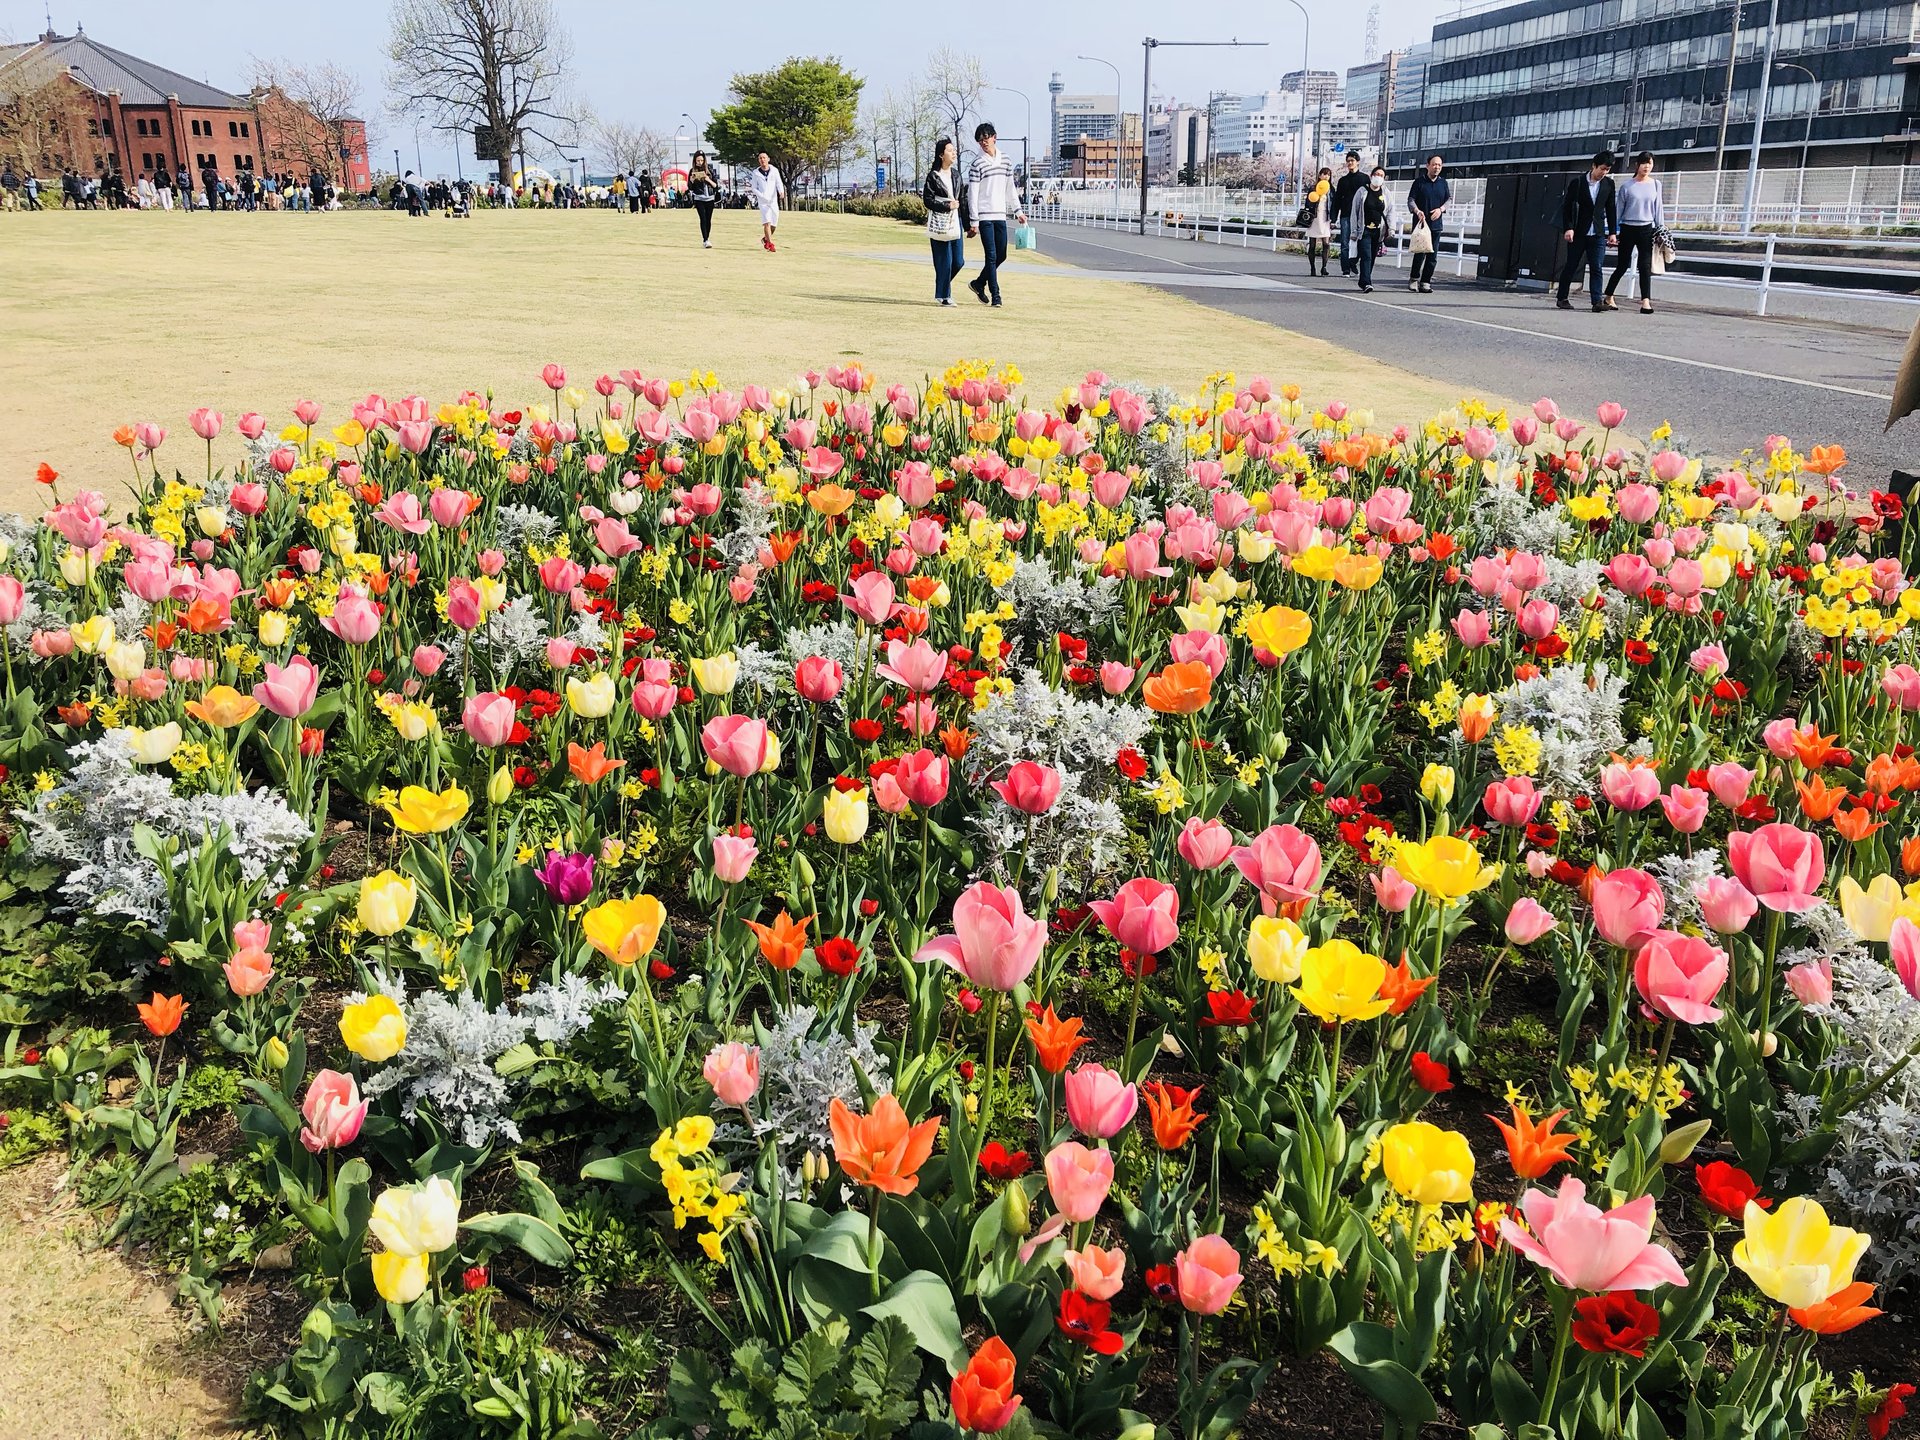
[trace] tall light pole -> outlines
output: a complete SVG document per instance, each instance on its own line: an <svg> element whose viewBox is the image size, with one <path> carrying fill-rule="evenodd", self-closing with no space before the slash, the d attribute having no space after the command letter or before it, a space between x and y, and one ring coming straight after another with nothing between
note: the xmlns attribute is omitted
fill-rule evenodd
<svg viewBox="0 0 1920 1440"><path fill-rule="evenodd" d="M1775 62L1774 68L1785 70L1795 70L1806 75L1814 87L1803 137L1803 143L1795 203L1796 225L1804 203L1804 187L1809 156L1811 132L1817 114L1821 96L1821 84L1818 76L1806 66L1789 62Z"/></svg>
<svg viewBox="0 0 1920 1440"><path fill-rule="evenodd" d="M1268 42L1241 42L1234 38L1224 42L1167 41L1148 36L1142 39L1143 55L1142 115L1143 128L1150 100L1150 79L1151 59L1154 49L1163 47L1184 48L1265 48ZM1144 161L1140 167L1138 233L1144 237L1149 199L1148 171Z"/></svg>
<svg viewBox="0 0 1920 1440"><path fill-rule="evenodd" d="M1113 70L1116 84L1115 95L1116 99L1115 120L1116 151L1112 190L1114 202L1113 214L1117 224L1117 194L1124 180L1123 153L1119 143L1124 89L1119 68L1114 62L1097 57L1082 55L1075 57L1080 60L1104 65ZM1050 144L1057 144L1059 137L1050 135Z"/></svg>
<svg viewBox="0 0 1920 1440"><path fill-rule="evenodd" d="M1742 220L1742 234L1751 234L1757 193L1762 140L1778 33L1779 0L1771 0L1771 11L1766 33L1766 43L1753 117L1751 143Z"/></svg>
<svg viewBox="0 0 1920 1440"><path fill-rule="evenodd" d="M1296 153L1296 167L1299 190L1303 198L1305 194L1307 103L1307 92L1310 45L1310 15L1300 0L1288 0L1303 16L1303 38L1300 95L1300 138Z"/></svg>
<svg viewBox="0 0 1920 1440"><path fill-rule="evenodd" d="M1030 138L1032 125L1031 102L1024 92L1010 87L996 86L986 87L996 92L1012 94L1022 99L1026 109L1026 133L1022 135L1023 157L1023 168L1027 185L1031 186L1030 149Z"/></svg>

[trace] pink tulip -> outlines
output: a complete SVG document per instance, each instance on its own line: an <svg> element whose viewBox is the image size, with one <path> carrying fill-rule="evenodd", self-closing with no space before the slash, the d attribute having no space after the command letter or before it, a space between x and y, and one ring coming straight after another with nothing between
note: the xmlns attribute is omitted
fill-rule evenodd
<svg viewBox="0 0 1920 1440"><path fill-rule="evenodd" d="M476 745L490 750L509 743L516 719L516 703L507 695L491 692L480 692L468 698L464 704L461 723L463 730Z"/></svg>
<svg viewBox="0 0 1920 1440"><path fill-rule="evenodd" d="M1233 832L1219 820L1191 817L1185 823L1176 842L1178 853L1193 868L1204 871L1213 871L1228 860L1234 847Z"/></svg>
<svg viewBox="0 0 1920 1440"><path fill-rule="evenodd" d="M321 619L321 626L349 645L363 645L372 640L379 630L382 616L381 606L352 590L344 590L336 601L331 613Z"/></svg>
<svg viewBox="0 0 1920 1440"><path fill-rule="evenodd" d="M224 963L223 970L231 990L237 997L246 998L263 992L272 979L274 972L271 956L264 948L249 947L237 951L231 960Z"/></svg>
<svg viewBox="0 0 1920 1440"><path fill-rule="evenodd" d="M1712 1004L1729 974L1728 954L1704 939L1668 930L1655 930L1635 954L1633 971L1635 985L1648 1006L1659 1016L1691 1025L1709 1024L1719 1019L1722 1012Z"/></svg>
<svg viewBox="0 0 1920 1440"><path fill-rule="evenodd" d="M1091 1138L1110 1139L1124 1131L1135 1115L1139 1103L1136 1085L1124 1082L1118 1073L1098 1064L1083 1063L1067 1073L1064 1080L1065 1101L1069 1119L1076 1129Z"/></svg>
<svg viewBox="0 0 1920 1440"><path fill-rule="evenodd" d="M0 626L10 625L17 621L24 609L25 590L21 581L11 575L0 575Z"/></svg>
<svg viewBox="0 0 1920 1440"><path fill-rule="evenodd" d="M1737 880L1724 877L1712 877L1694 887L1694 895L1701 907L1703 919L1709 928L1721 934L1735 934L1744 931L1756 912L1759 904L1750 892Z"/></svg>
<svg viewBox="0 0 1920 1440"><path fill-rule="evenodd" d="M1736 831L1728 837L1727 860L1735 876L1765 908L1781 913L1801 913L1814 907L1825 872L1824 852L1818 836L1777 821L1750 832Z"/></svg>
<svg viewBox="0 0 1920 1440"><path fill-rule="evenodd" d="M1769 722L1763 729L1762 736L1764 744L1775 757L1782 760L1791 760L1795 758L1794 743L1797 727L1793 719L1789 717L1782 717Z"/></svg>
<svg viewBox="0 0 1920 1440"><path fill-rule="evenodd" d="M1591 904L1596 928L1606 943L1628 949L1637 949L1661 925L1665 911L1664 894L1655 878L1641 870L1625 867L1608 872L1593 883Z"/></svg>
<svg viewBox="0 0 1920 1440"><path fill-rule="evenodd" d="M842 604L868 625L881 626L890 618L895 601L893 581L885 575L875 571L861 576L851 583L851 593L838 596Z"/></svg>
<svg viewBox="0 0 1920 1440"><path fill-rule="evenodd" d="M586 575L585 568L567 556L555 555L542 562L538 568L538 574L544 589L555 595L567 595L580 585Z"/></svg>
<svg viewBox="0 0 1920 1440"><path fill-rule="evenodd" d="M838 662L818 656L810 656L800 661L795 671L794 681L796 690L804 699L816 704L829 703L839 695L845 682L843 669Z"/></svg>
<svg viewBox="0 0 1920 1440"><path fill-rule="evenodd" d="M1732 665L1724 647L1716 643L1699 645L1689 656L1689 668L1706 679L1716 679L1728 672Z"/></svg>
<svg viewBox="0 0 1920 1440"><path fill-rule="evenodd" d="M1106 661L1100 666L1099 677L1103 692L1109 696L1123 695L1131 686L1137 672L1135 668L1116 661Z"/></svg>
<svg viewBox="0 0 1920 1440"><path fill-rule="evenodd" d="M924 747L903 757L892 774L910 803L924 810L938 805L947 796L950 780L950 764L945 756Z"/></svg>
<svg viewBox="0 0 1920 1440"><path fill-rule="evenodd" d="M1884 692L1900 709L1907 711L1920 710L1920 670L1908 664L1890 665L1883 675L1881 684Z"/></svg>
<svg viewBox="0 0 1920 1440"><path fill-rule="evenodd" d="M1493 642L1492 628L1487 612L1462 608L1450 623L1459 642L1468 649L1483 648Z"/></svg>
<svg viewBox="0 0 1920 1440"><path fill-rule="evenodd" d="M1489 817L1494 823L1516 829L1523 828L1533 821L1545 797L1537 788L1530 777L1521 775L1490 782L1483 795L1483 803Z"/></svg>
<svg viewBox="0 0 1920 1440"><path fill-rule="evenodd" d="M1734 762L1721 762L1708 766L1708 786L1716 799L1729 808L1736 808L1747 799L1757 771L1748 769Z"/></svg>
<svg viewBox="0 0 1920 1440"><path fill-rule="evenodd" d="M1609 581L1626 596L1638 598L1649 590L1657 576L1653 565L1640 555L1623 552L1615 555L1602 572Z"/></svg>
<svg viewBox="0 0 1920 1440"><path fill-rule="evenodd" d="M1604 767L1601 774L1601 789L1606 800L1614 809L1627 812L1636 812L1652 804L1659 794L1658 774L1649 766L1632 766L1615 761Z"/></svg>
<svg viewBox="0 0 1920 1440"><path fill-rule="evenodd" d="M431 522L424 514L418 496L403 490L390 495L372 514L376 520L394 530L417 536L423 534L431 528Z"/></svg>
<svg viewBox="0 0 1920 1440"><path fill-rule="evenodd" d="M482 598L477 587L466 578L455 578L449 582L447 593L447 619L459 630L470 632L478 628L485 618Z"/></svg>
<svg viewBox="0 0 1920 1440"><path fill-rule="evenodd" d="M1643 483L1635 482L1621 487L1614 497L1616 506L1622 519L1631 524L1643 524L1653 519L1658 512L1660 497L1658 490Z"/></svg>
<svg viewBox="0 0 1920 1440"><path fill-rule="evenodd" d="M763 720L729 713L709 720L701 730L701 745L708 758L726 772L743 779L757 774L765 763L769 751L770 739L768 728Z"/></svg>
<svg viewBox="0 0 1920 1440"><path fill-rule="evenodd" d="M1585 1199L1585 1183L1569 1175L1563 1179L1556 1196L1529 1187L1520 1204L1526 1228L1509 1218L1501 1220L1500 1236L1568 1289L1597 1293L1651 1289L1665 1284L1686 1285L1688 1280L1670 1253L1650 1240L1656 1201L1648 1194L1604 1213Z"/></svg>
<svg viewBox="0 0 1920 1440"><path fill-rule="evenodd" d="M1090 909L1122 946L1143 955L1157 954L1172 944L1178 933L1179 895L1173 887L1150 877L1137 877L1121 886L1113 899L1090 902Z"/></svg>
<svg viewBox="0 0 1920 1440"><path fill-rule="evenodd" d="M219 412L208 407L200 407L190 412L188 419L190 427L196 435L210 443L220 432L224 424L224 416Z"/></svg>
<svg viewBox="0 0 1920 1440"><path fill-rule="evenodd" d="M1920 1002L1920 926L1903 916L1894 920L1889 937L1890 954L1897 975L1910 997Z"/></svg>
<svg viewBox="0 0 1920 1440"><path fill-rule="evenodd" d="M1174 1262L1176 1289L1182 1306L1191 1313L1215 1316L1224 1310L1241 1284L1240 1257L1231 1244L1220 1234L1206 1234L1195 1239L1187 1248L1176 1255Z"/></svg>
<svg viewBox="0 0 1920 1440"><path fill-rule="evenodd" d="M947 668L947 656L922 637L917 637L909 643L897 639L887 642L887 661L876 667L876 673L883 678L893 681L918 694L927 694L936 690L945 679Z"/></svg>
<svg viewBox="0 0 1920 1440"><path fill-rule="evenodd" d="M300 1135L301 1144L312 1154L352 1144L359 1134L369 1107L368 1102L360 1098L356 1083L351 1076L331 1069L322 1069L311 1079L301 1110L304 1123Z"/></svg>
<svg viewBox="0 0 1920 1440"><path fill-rule="evenodd" d="M303 399L293 405L293 413L303 426L310 427L318 421L322 412L321 406L315 401Z"/></svg>
<svg viewBox="0 0 1920 1440"><path fill-rule="evenodd" d="M871 798L883 813L890 815L903 815L911 808L911 803L893 771L886 771L874 777L871 786Z"/></svg>
<svg viewBox="0 0 1920 1440"><path fill-rule="evenodd" d="M252 482L242 482L232 486L229 495L230 504L239 513L250 517L262 514L266 507L268 495L265 486Z"/></svg>
<svg viewBox="0 0 1920 1440"><path fill-rule="evenodd" d="M631 704L636 713L646 719L655 720L664 719L673 709L678 701L678 687L669 681L643 679L635 683L631 698Z"/></svg>
<svg viewBox="0 0 1920 1440"><path fill-rule="evenodd" d="M746 879L758 854L757 843L753 837L723 832L713 838L713 872L716 878L727 884L737 884Z"/></svg>
<svg viewBox="0 0 1920 1440"><path fill-rule="evenodd" d="M1047 1153L1044 1164L1050 1196L1057 1212L1069 1224L1087 1223L1095 1218L1113 1183L1115 1162L1113 1152L1105 1149L1090 1149L1076 1141L1064 1141Z"/></svg>
<svg viewBox="0 0 1920 1440"><path fill-rule="evenodd" d="M460 489L449 487L444 487L431 492L428 503L428 510L433 521L443 529L454 529L477 507L478 497Z"/></svg>
<svg viewBox="0 0 1920 1440"><path fill-rule="evenodd" d="M422 644L415 647L411 656L411 663L415 671L422 677L431 678L436 675L445 663L447 653L440 647L429 644Z"/></svg>
<svg viewBox="0 0 1920 1440"><path fill-rule="evenodd" d="M1271 826L1246 846L1236 849L1231 857L1237 869L1259 891L1263 914L1274 915L1279 904L1299 902L1311 899L1322 877L1322 857L1316 841L1307 833L1290 824Z"/></svg>
<svg viewBox="0 0 1920 1440"><path fill-rule="evenodd" d="M1667 819L1674 829L1684 834L1696 834L1704 826L1711 798L1706 791L1676 784L1660 800Z"/></svg>
<svg viewBox="0 0 1920 1440"><path fill-rule="evenodd" d="M1384 910L1396 914L1403 913L1408 909L1417 893L1416 887L1410 882L1392 865L1386 865L1369 877L1378 903Z"/></svg>
<svg viewBox="0 0 1920 1440"><path fill-rule="evenodd" d="M1009 807L1031 816L1046 815L1057 802L1063 784L1061 773L1053 767L1033 761L1022 761L1013 764L1004 780L992 782L991 787Z"/></svg>
<svg viewBox="0 0 1920 1440"><path fill-rule="evenodd" d="M1559 621L1559 608L1550 601L1536 599L1525 602L1521 607L1517 616L1518 627L1530 640L1541 640L1553 632Z"/></svg>
<svg viewBox="0 0 1920 1440"><path fill-rule="evenodd" d="M1121 1248L1106 1249L1089 1243L1083 1250L1067 1250L1063 1256L1072 1280L1072 1287L1095 1301L1108 1301L1123 1288L1126 1254Z"/></svg>
<svg viewBox="0 0 1920 1440"><path fill-rule="evenodd" d="M1616 402L1603 402L1596 407L1596 419L1606 431L1619 428L1625 420L1627 412L1625 408Z"/></svg>
<svg viewBox="0 0 1920 1440"><path fill-rule="evenodd" d="M703 1076L715 1091L716 1099L723 1105L745 1108L759 1091L761 1081L760 1051L757 1046L736 1042L729 1042L715 1046L703 1061Z"/></svg>
<svg viewBox="0 0 1920 1440"><path fill-rule="evenodd" d="M1504 926L1504 933L1511 944L1524 947L1533 943L1558 927L1558 920L1551 912L1531 898L1524 897L1517 901L1508 914Z"/></svg>
<svg viewBox="0 0 1920 1440"><path fill-rule="evenodd" d="M246 439L255 440L264 432L266 422L265 417L256 412L249 411L242 414L236 423L237 427Z"/></svg>
<svg viewBox="0 0 1920 1440"><path fill-rule="evenodd" d="M566 370L560 364L549 362L543 366L541 373L542 379L546 387L557 392L563 389L567 382Z"/></svg>
<svg viewBox="0 0 1920 1440"><path fill-rule="evenodd" d="M1200 663L1206 666L1216 680L1226 668L1228 657L1226 641L1222 636L1208 631L1190 631L1171 637L1169 644L1170 660L1174 663Z"/></svg>
<svg viewBox="0 0 1920 1440"><path fill-rule="evenodd" d="M966 888L953 904L953 934L938 936L921 946L913 958L918 962L940 959L972 983L995 992L1010 992L1026 980L1039 960L1046 941L1045 920L1026 916L1018 891L981 881Z"/></svg>
<svg viewBox="0 0 1920 1440"><path fill-rule="evenodd" d="M265 678L252 687L251 697L272 713L282 718L296 720L307 713L316 701L319 685L319 672L310 659L303 654L294 654L284 667L268 660L264 666Z"/></svg>
<svg viewBox="0 0 1920 1440"><path fill-rule="evenodd" d="M1820 958L1792 966L1785 971L1784 978L1788 989L1802 1006L1828 1005L1833 1000L1833 975L1830 961Z"/></svg>

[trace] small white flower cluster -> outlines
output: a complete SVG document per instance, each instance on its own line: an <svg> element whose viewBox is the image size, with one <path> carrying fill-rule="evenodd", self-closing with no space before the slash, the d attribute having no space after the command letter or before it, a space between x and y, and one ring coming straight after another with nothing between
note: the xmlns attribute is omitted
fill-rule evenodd
<svg viewBox="0 0 1920 1440"><path fill-rule="evenodd" d="M1622 720L1627 690L1626 677L1613 673L1604 662L1594 665L1591 681L1581 666L1558 666L1534 678L1518 681L1494 697L1503 724L1532 726L1542 741L1542 777L1569 795L1589 791L1609 755L1625 750L1627 742Z"/></svg>

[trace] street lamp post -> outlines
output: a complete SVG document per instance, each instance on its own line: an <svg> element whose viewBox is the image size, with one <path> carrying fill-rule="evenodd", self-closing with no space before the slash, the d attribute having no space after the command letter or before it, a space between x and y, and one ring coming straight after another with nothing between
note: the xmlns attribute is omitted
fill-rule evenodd
<svg viewBox="0 0 1920 1440"><path fill-rule="evenodd" d="M1119 68L1114 62L1097 57L1081 55L1076 59L1106 66L1114 72L1116 85L1115 94L1116 99L1115 120L1116 152L1111 193L1113 197L1112 212L1117 224L1117 197L1124 180L1123 149L1120 142L1124 89ZM1057 143L1059 137L1052 136L1049 143ZM1145 113L1143 104L1143 128L1145 123Z"/></svg>
<svg viewBox="0 0 1920 1440"><path fill-rule="evenodd" d="M1779 0L1772 0L1770 18L1766 33L1765 51L1757 90L1742 220L1742 234L1751 234L1758 187L1758 176L1771 73L1775 63L1776 43L1779 27Z"/></svg>
<svg viewBox="0 0 1920 1440"><path fill-rule="evenodd" d="M989 86L988 89L1001 93L1008 93L1022 99L1026 110L1026 132L1022 135L1023 165L1026 186L1030 189L1032 181L1030 159L1030 138L1032 125L1031 102L1029 98L1024 92L1010 87L996 86Z"/></svg>
<svg viewBox="0 0 1920 1440"><path fill-rule="evenodd" d="M684 111L680 118L682 123L681 127L677 128L674 138L674 167L679 168L681 163L679 158L678 149L681 131L683 129L687 132L690 143L692 138L690 114Z"/></svg>
<svg viewBox="0 0 1920 1440"><path fill-rule="evenodd" d="M1143 57L1142 111L1143 132L1150 99L1150 79L1151 59L1154 50L1161 47L1182 48L1265 48L1267 42L1242 42L1234 39L1224 42L1167 41L1148 36L1142 39ZM1144 162L1144 146L1143 142L1143 162L1140 167L1138 231L1144 237L1149 199L1148 168Z"/></svg>
<svg viewBox="0 0 1920 1440"><path fill-rule="evenodd" d="M1804 191L1810 148L1811 129L1818 112L1820 100L1820 78L1806 66L1789 62L1776 62L1774 68L1784 70L1795 70L1807 76L1814 88L1804 132L1799 175L1796 188L1795 221L1796 231L1804 205Z"/></svg>
<svg viewBox="0 0 1920 1440"><path fill-rule="evenodd" d="M1310 16L1300 0L1288 0L1303 16L1303 36L1300 99L1301 114L1300 123L1300 138L1296 153L1296 167L1299 190L1303 201L1305 196L1307 103L1308 70L1310 47Z"/></svg>

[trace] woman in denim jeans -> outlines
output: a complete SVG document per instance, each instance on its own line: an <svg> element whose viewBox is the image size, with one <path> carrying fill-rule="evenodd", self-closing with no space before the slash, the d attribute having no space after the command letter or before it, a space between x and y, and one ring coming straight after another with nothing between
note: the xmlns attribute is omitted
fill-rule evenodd
<svg viewBox="0 0 1920 1440"><path fill-rule="evenodd" d="M965 265L964 234L971 221L965 187L960 183L953 161L954 143L950 138L937 141L932 166L923 185L922 197L927 213L927 227L935 275L935 298L937 304L952 307L951 285Z"/></svg>

